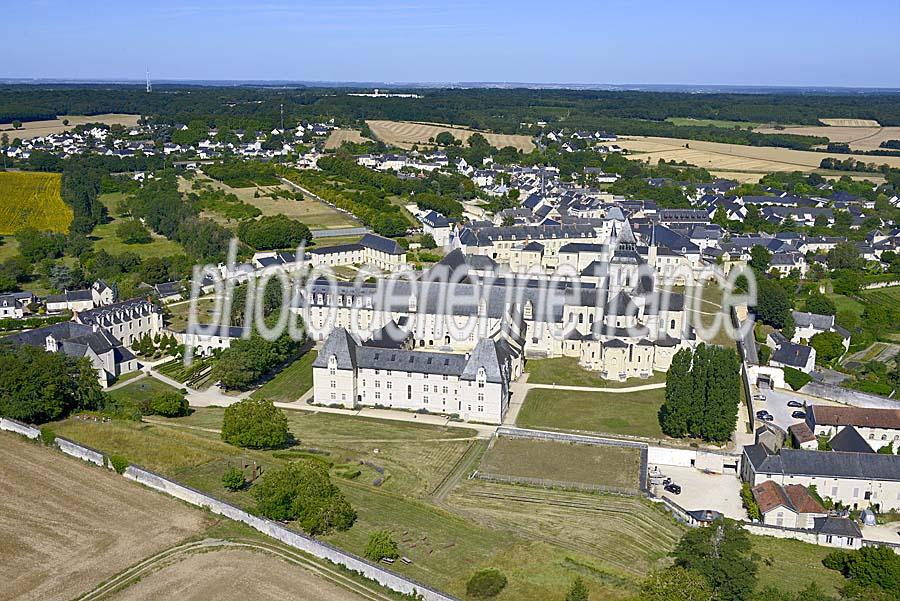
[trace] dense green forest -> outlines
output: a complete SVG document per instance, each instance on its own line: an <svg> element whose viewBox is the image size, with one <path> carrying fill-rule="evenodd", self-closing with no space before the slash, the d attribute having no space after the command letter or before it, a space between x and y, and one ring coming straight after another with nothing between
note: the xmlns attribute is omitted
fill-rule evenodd
<svg viewBox="0 0 900 601"><path fill-rule="evenodd" d="M747 130L699 125L676 125L664 120L669 117L728 120L765 123L814 124L822 117L875 119L884 125L900 125L900 96L893 94L696 94L664 92L497 89L438 89L419 91L424 98L370 98L346 96L347 89L180 86L159 85L148 95L141 86L113 85L0 85L0 121L45 119L64 114L98 114L108 112L124 112L153 116L169 123L203 120L211 126L267 129L278 126L282 103L286 122L335 117L340 124L367 119L387 119L444 122L509 133L524 132L522 124L546 121L550 126L574 129L604 129L622 134L653 135L760 145L773 145L802 148L823 142L820 138L782 134L762 135Z"/></svg>

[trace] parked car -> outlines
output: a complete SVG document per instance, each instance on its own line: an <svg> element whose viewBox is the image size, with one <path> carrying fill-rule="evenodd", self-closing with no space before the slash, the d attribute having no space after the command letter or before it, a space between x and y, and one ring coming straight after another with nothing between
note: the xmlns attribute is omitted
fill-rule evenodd
<svg viewBox="0 0 900 601"><path fill-rule="evenodd" d="M679 495L681 492L681 487L675 483L671 483L667 485L666 484L665 489L666 491L671 493L675 495Z"/></svg>
<svg viewBox="0 0 900 601"><path fill-rule="evenodd" d="M758 418L762 419L766 416L771 414L766 410L760 410L756 412L757 419Z"/></svg>
<svg viewBox="0 0 900 601"><path fill-rule="evenodd" d="M802 408L803 404L800 402L795 400L791 400L787 402L787 406L793 408Z"/></svg>
<svg viewBox="0 0 900 601"><path fill-rule="evenodd" d="M798 411L800 410L792 412L792 417L798 419L805 419L807 414L803 411Z"/></svg>
<svg viewBox="0 0 900 601"><path fill-rule="evenodd" d="M764 401L766 400L766 396L761 394L757 394L752 396L754 400Z"/></svg>

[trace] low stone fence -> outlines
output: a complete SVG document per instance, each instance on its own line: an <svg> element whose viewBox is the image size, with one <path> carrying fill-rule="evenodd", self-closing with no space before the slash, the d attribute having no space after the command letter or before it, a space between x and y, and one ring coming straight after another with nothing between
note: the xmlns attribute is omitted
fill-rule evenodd
<svg viewBox="0 0 900 601"><path fill-rule="evenodd" d="M641 491L611 486L590 484L586 483L518 476L495 474L478 470L471 477L491 482L510 484L520 484L538 488L551 489L557 489L616 494L626 496L639 496Z"/></svg>
<svg viewBox="0 0 900 601"><path fill-rule="evenodd" d="M816 533L812 530L789 528L781 526L769 525L756 522L742 522L741 524L744 529L753 534L765 536L770 536L785 539L793 539L812 544L817 544L818 542Z"/></svg>
<svg viewBox="0 0 900 601"><path fill-rule="evenodd" d="M208 509L212 512L243 523L294 548L345 567L359 573L389 589L405 594L416 593L427 601L459 601L453 597L384 568L338 549L326 543L316 540L276 522L252 515L234 506L196 490L177 483L150 471L131 465L124 472L125 478L132 480L196 506Z"/></svg>
<svg viewBox="0 0 900 601"><path fill-rule="evenodd" d="M14 432L31 439L37 439L40 435L40 430L36 428L15 420L3 417L5 418L0 418L0 430Z"/></svg>
<svg viewBox="0 0 900 601"><path fill-rule="evenodd" d="M59 450L65 454L102 467L106 465L105 457L101 452L79 444L75 442L65 438L57 436L54 441Z"/></svg>
<svg viewBox="0 0 900 601"><path fill-rule="evenodd" d="M662 504L665 509L670 512L677 521L691 527L699 527L696 523L684 508L670 499L649 494L648 499L653 502Z"/></svg>

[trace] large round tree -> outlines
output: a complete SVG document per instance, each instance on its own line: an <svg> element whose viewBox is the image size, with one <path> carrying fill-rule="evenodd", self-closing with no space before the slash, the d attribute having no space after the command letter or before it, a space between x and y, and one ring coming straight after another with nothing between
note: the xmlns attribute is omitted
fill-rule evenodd
<svg viewBox="0 0 900 601"><path fill-rule="evenodd" d="M221 436L224 441L237 446L249 448L277 448L285 445L289 435L286 417L281 410L275 407L271 401L249 398L232 405L225 409Z"/></svg>

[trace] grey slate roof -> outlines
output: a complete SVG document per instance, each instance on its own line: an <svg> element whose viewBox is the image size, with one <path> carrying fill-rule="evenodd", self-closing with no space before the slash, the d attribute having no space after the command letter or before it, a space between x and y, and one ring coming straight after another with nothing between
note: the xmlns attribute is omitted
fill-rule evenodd
<svg viewBox="0 0 900 601"><path fill-rule="evenodd" d="M803 345L795 344L787 341L782 343L772 355L770 360L789 366L797 368L806 366L808 360L811 352L811 347Z"/></svg>
<svg viewBox="0 0 900 601"><path fill-rule="evenodd" d="M772 474L794 475L839 478L852 478L866 480L900 481L900 456L871 453L855 453L836 451L823 451L801 450L782 448L779 454L769 454L762 445L756 444L743 447L745 454L757 473Z"/></svg>
<svg viewBox="0 0 900 601"><path fill-rule="evenodd" d="M833 451L851 452L858 453L875 453L869 445L853 426L847 426L835 435L829 442Z"/></svg>
<svg viewBox="0 0 900 601"><path fill-rule="evenodd" d="M813 530L821 534L832 535L836 536L861 538L863 535L858 525L853 521L847 518L829 517L819 517L814 519L814 525Z"/></svg>

